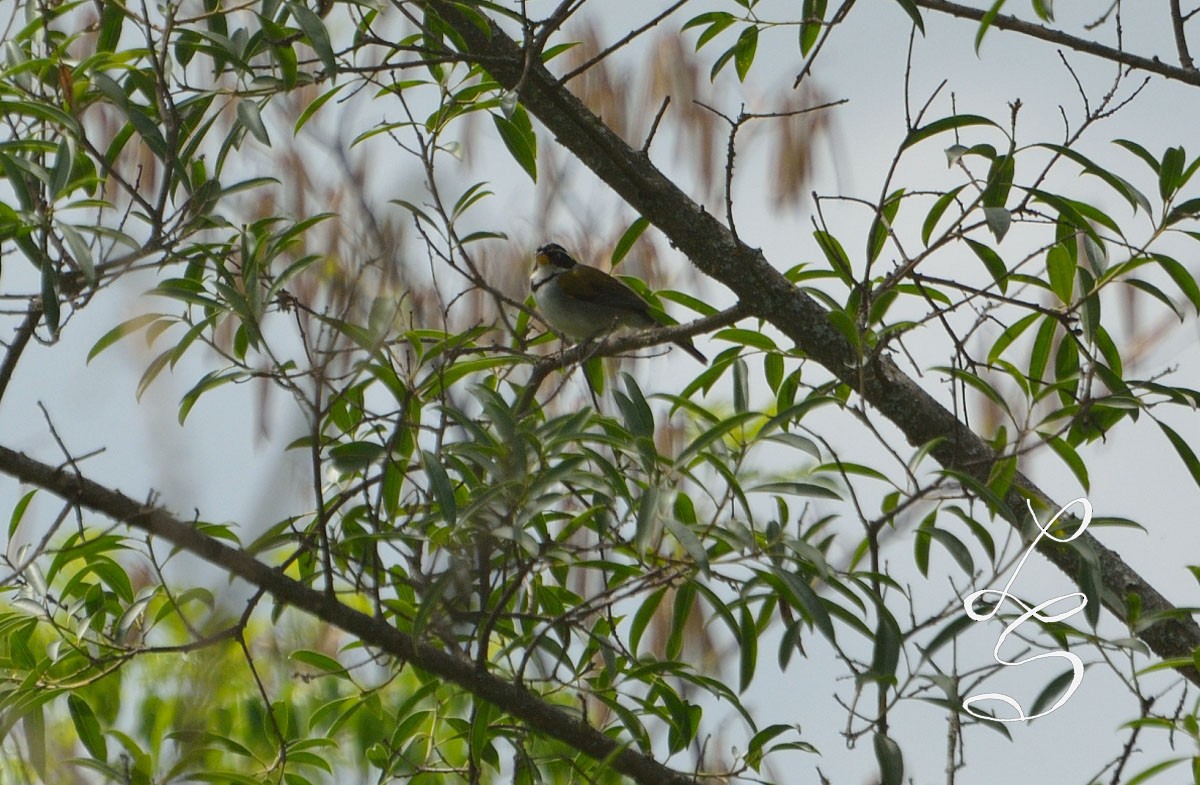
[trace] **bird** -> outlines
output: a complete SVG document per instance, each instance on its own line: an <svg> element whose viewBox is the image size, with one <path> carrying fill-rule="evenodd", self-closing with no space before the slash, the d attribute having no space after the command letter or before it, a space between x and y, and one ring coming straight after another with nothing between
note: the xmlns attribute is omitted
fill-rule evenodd
<svg viewBox="0 0 1200 785"><path fill-rule="evenodd" d="M538 248L535 255L536 264L531 277L531 289L540 312L550 326L574 341L586 341L622 328L639 330L663 326L652 314L648 303L630 287L615 277L599 269L578 262L558 243L547 243ZM689 338L684 337L672 342L702 363L707 364L707 357L697 350Z"/></svg>

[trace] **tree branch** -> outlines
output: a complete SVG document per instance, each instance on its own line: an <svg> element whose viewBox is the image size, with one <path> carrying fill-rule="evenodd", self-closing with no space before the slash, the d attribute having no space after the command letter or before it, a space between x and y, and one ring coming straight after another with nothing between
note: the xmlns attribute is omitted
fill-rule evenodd
<svg viewBox="0 0 1200 785"><path fill-rule="evenodd" d="M1170 0L1170 11L1177 49L1181 64L1185 69L1194 70L1194 64L1190 54L1186 38L1185 23L1180 4L1180 0Z"/></svg>
<svg viewBox="0 0 1200 785"><path fill-rule="evenodd" d="M299 582L244 552L205 534L200 528L177 518L160 507L146 505L88 479L35 460L0 445L0 472L49 491L74 505L84 507L170 543L205 560L271 595L279 603L291 605L336 627L374 647L439 678L455 684L522 720L530 727L608 765L643 785L696 785L694 780L615 740L521 686L477 669L473 662L417 640L385 622L344 605L335 598Z"/></svg>
<svg viewBox="0 0 1200 785"><path fill-rule="evenodd" d="M1147 57L1135 54L1024 20L1010 15L998 14L991 20L991 26L999 29L1013 31L1124 65L1192 85L1200 85L1200 71L1171 65L1161 60L1157 56ZM980 21L985 15L985 11L945 0L912 0L917 6L952 16Z"/></svg>
<svg viewBox="0 0 1200 785"><path fill-rule="evenodd" d="M494 23L484 31L447 0L428 0L426 4L456 30L472 55L486 55L490 74L509 90L522 81L521 100L562 145L655 226L703 272L729 288L758 317L771 322L807 354L848 385L897 426L914 446L934 445L930 452L944 467L965 473L985 484L998 454L950 411L882 354L860 356L829 320L827 311L811 297L796 288L756 250L738 241L720 221L694 201L656 167L647 156L629 146L571 93L538 61L526 70L521 48ZM1162 620L1137 633L1161 658L1190 658L1200 642L1200 626L1186 613L1176 608L1115 553L1086 532L1066 546L1043 538L1037 549L1075 582L1088 574L1089 563L1099 566L1102 602L1117 618L1127 622L1126 595L1140 595L1143 618L1159 616ZM1052 514L1062 508L1028 478L1018 471L1000 514L1020 532L1026 497ZM1200 685L1200 671L1190 664L1176 669L1188 679ZM916 0L921 4L939 10L960 7L942 0ZM1180 71L1180 78L1200 85L1200 75ZM1004 25L1020 21L1008 17ZM1046 34L1055 32L1031 25Z"/></svg>
<svg viewBox="0 0 1200 785"><path fill-rule="evenodd" d="M0 361L0 399L2 399L13 374L17 363L33 334L37 324L43 313L42 307L37 304L31 304L25 318L17 329L15 334L2 361Z"/></svg>

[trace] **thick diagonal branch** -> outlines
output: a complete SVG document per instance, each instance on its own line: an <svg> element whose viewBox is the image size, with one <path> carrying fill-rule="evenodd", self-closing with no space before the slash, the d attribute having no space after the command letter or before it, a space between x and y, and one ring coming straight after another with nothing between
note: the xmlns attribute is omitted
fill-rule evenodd
<svg viewBox="0 0 1200 785"><path fill-rule="evenodd" d="M198 527L180 520L160 507L148 506L95 482L42 463L0 445L0 472L48 491L69 502L166 541L205 560L271 595L277 602L288 604L356 637L363 642L439 678L455 684L526 723L531 728L609 765L642 785L694 785L693 779L625 746L521 686L477 669L470 661L414 639L384 621L348 607L334 597L299 582L248 554L203 533Z"/></svg>
<svg viewBox="0 0 1200 785"><path fill-rule="evenodd" d="M471 55L484 61L493 78L510 90L521 84L520 102L553 133L558 141L657 228L702 271L729 288L752 313L779 328L809 356L847 384L898 427L913 445L934 444L931 453L944 468L965 472L985 484L998 457L994 450L884 355L861 357L828 319L826 310L768 263L761 252L738 241L718 219L698 205L644 155L612 131L539 62L528 64L518 44L493 23L484 30L446 1L430 0L427 4L455 29ZM1089 563L1099 566L1101 602L1120 619L1127 620L1126 596L1139 594L1143 619L1159 614L1163 620L1137 633L1162 658L1189 658L1200 642L1200 625L1173 606L1115 553L1086 532L1067 547L1042 539L1038 550L1074 581L1088 575ZM1025 476L1018 474L1005 500L1008 523L1020 529L1027 496L1053 514L1061 508ZM1185 677L1200 685L1200 671L1190 665L1177 668Z"/></svg>

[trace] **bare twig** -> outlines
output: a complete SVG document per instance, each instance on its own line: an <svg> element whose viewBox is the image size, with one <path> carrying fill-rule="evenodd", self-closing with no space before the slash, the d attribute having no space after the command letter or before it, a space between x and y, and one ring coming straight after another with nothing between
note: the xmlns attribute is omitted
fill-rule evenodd
<svg viewBox="0 0 1200 785"><path fill-rule="evenodd" d="M811 73L812 67L834 28L844 20L853 6L856 0L845 0L832 17L810 54L803 67L793 82L793 89L798 88L806 77Z"/></svg>
<svg viewBox="0 0 1200 785"><path fill-rule="evenodd" d="M564 75L560 81L564 84L586 71L653 27L672 14L689 0L677 0L672 5L649 21L641 26L633 30L625 36L573 70Z"/></svg>
<svg viewBox="0 0 1200 785"><path fill-rule="evenodd" d="M522 413L528 409L545 378L552 372L580 362L593 356L612 356L695 336L731 324L750 314L751 308L745 303L738 304L712 315L688 323L607 338L599 343L586 343L575 346L565 351L538 361L534 366L529 379L514 409L518 413Z"/></svg>
<svg viewBox="0 0 1200 785"><path fill-rule="evenodd" d="M42 307L36 303L31 303L24 319L17 329L14 337L8 346L8 350L0 364L0 401L2 399L16 366L36 327L42 315Z"/></svg>
<svg viewBox="0 0 1200 785"><path fill-rule="evenodd" d="M664 97L663 101L655 117L641 150L643 154L647 154L650 146L657 132L660 123L670 103L670 95Z"/></svg>
<svg viewBox="0 0 1200 785"><path fill-rule="evenodd" d="M1200 86L1200 71L1171 65L1155 57L1148 57L1131 53L1120 49L1004 14L997 14L991 21L991 26L998 29L1017 32L1033 38L1054 43L1117 63L1192 85ZM979 21L985 16L986 11L946 0L912 0L917 6L953 16Z"/></svg>
<svg viewBox="0 0 1200 785"><path fill-rule="evenodd" d="M1170 11L1176 45L1181 65L1188 70L1194 70L1194 64L1189 51L1184 26L1184 19L1179 0L1170 0Z"/></svg>

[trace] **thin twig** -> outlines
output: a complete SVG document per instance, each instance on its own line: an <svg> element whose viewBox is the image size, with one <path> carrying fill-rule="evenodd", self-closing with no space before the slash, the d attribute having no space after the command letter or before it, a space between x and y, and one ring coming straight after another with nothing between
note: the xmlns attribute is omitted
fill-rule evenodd
<svg viewBox="0 0 1200 785"><path fill-rule="evenodd" d="M712 315L684 324L653 329L625 335L610 337L598 343L584 343L538 361L534 366L520 398L514 408L515 413L524 413L532 403L541 384L550 373L580 362L593 356L614 356L635 350L692 337L733 323L750 314L751 309L748 304L740 302L731 307Z"/></svg>
<svg viewBox="0 0 1200 785"><path fill-rule="evenodd" d="M657 25L664 19L672 14L689 0L677 0L673 4L648 22L637 28L584 63L566 74L560 80L561 84L565 84L626 45L649 29Z"/></svg>
<svg viewBox="0 0 1200 785"><path fill-rule="evenodd" d="M1091 55L1188 84L1200 86L1200 71L1171 65L1157 58L1138 55L1110 46L1004 14L997 14L991 21L991 27L1021 33L1029 37L1054 43ZM929 10L963 18L981 21L987 12L947 0L913 0L915 5Z"/></svg>
<svg viewBox="0 0 1200 785"><path fill-rule="evenodd" d="M23 321L18 327L0 366L0 401L2 399L16 366L36 327L42 315L42 307L36 303L31 303Z"/></svg>
<svg viewBox="0 0 1200 785"><path fill-rule="evenodd" d="M797 89L803 81L811 72L813 65L831 34L833 29L844 20L853 6L856 0L847 0L837 10L826 27L806 61L802 69L796 77L793 83L793 89Z"/></svg>
<svg viewBox="0 0 1200 785"><path fill-rule="evenodd" d="M652 141L656 134L660 123L669 105L671 99L669 95L666 95L653 121L646 139L641 150L642 154L647 154Z"/></svg>
<svg viewBox="0 0 1200 785"><path fill-rule="evenodd" d="M1189 51L1184 26L1184 20L1179 0L1170 0L1170 10L1176 46L1181 64L1185 69L1194 70L1194 64Z"/></svg>

